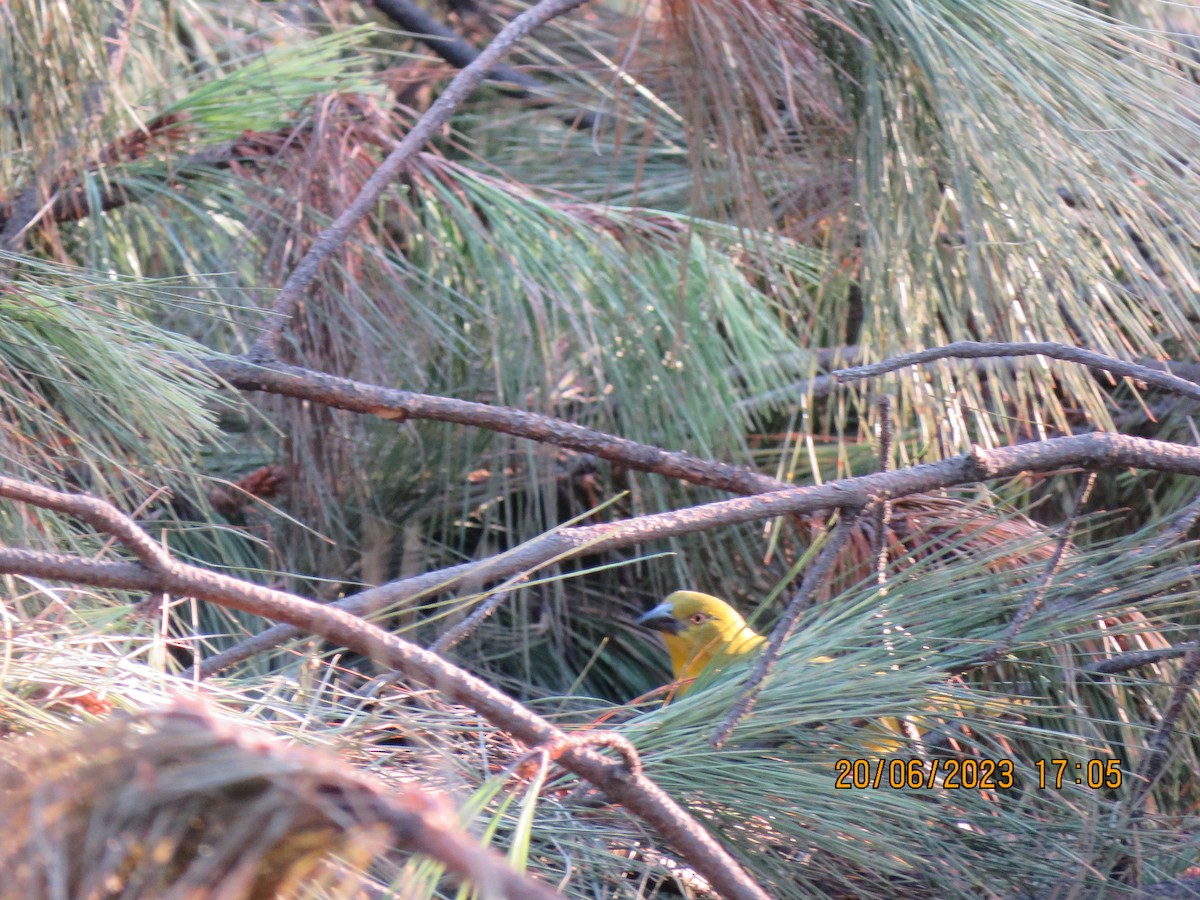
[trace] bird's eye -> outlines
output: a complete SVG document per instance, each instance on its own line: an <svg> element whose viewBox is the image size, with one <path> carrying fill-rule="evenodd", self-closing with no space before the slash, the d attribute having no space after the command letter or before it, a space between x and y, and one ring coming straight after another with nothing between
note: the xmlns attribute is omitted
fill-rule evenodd
<svg viewBox="0 0 1200 900"><path fill-rule="evenodd" d="M696 625L700 625L707 621L707 616L701 612L696 612L689 617L689 621Z"/></svg>

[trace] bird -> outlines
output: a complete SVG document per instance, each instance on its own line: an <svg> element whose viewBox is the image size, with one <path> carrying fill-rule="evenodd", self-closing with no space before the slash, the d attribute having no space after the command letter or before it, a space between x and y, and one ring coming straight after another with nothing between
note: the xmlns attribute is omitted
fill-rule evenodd
<svg viewBox="0 0 1200 900"><path fill-rule="evenodd" d="M662 632L672 662L674 682L678 685L673 697L681 697L687 693L697 677L711 666L716 671L737 660L757 653L766 642L766 638L753 630L736 610L718 597L697 591L679 590L669 595L659 604L637 619L637 624ZM885 717L867 727L869 732L878 732L878 737L864 745L875 753L885 754L894 752L902 746L896 740L903 732L899 719ZM813 658L812 663L828 663L833 660L825 655Z"/></svg>
<svg viewBox="0 0 1200 900"><path fill-rule="evenodd" d="M674 681L678 686L673 696L680 697L686 694L698 676L712 665L714 671L759 652L768 639L753 630L733 607L718 597L697 591L679 590L669 595L659 604L637 619L636 624L662 632L672 663ZM893 754L903 748L906 737L925 733L933 723L922 716L903 720L894 716L880 716L871 721L863 720L863 749L877 756ZM975 712L995 716L1012 714L1020 701L1014 698L1003 700L995 698L970 705ZM833 657L821 655L810 659L809 663L820 665L832 663ZM963 697L952 700L959 708L963 709ZM931 699L949 701L953 698L931 696ZM930 711L939 712L936 705Z"/></svg>
<svg viewBox="0 0 1200 900"><path fill-rule="evenodd" d="M672 663L674 680L680 684L675 696L683 696L699 674L711 666L719 668L725 664L757 652L767 639L754 631L737 611L726 602L710 594L680 589L669 595L659 604L637 619L637 624L662 632Z"/></svg>

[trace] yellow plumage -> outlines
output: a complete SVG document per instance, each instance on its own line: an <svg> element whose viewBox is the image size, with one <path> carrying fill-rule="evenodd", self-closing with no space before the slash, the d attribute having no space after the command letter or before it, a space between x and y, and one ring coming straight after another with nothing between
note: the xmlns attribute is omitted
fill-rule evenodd
<svg viewBox="0 0 1200 900"><path fill-rule="evenodd" d="M638 619L637 623L661 632L671 659L674 678L679 686L674 696L684 696L698 675L711 666L718 669L726 664L755 653L765 644L766 639L750 628L738 612L721 599L704 593L684 590L675 592ZM883 756L902 749L905 729L900 719L890 716L883 716L866 725L864 749ZM976 709L991 715L1012 713L1011 703L984 700ZM909 720L921 732L930 726L922 717ZM831 657L819 656L809 660L814 664L832 663ZM961 708L962 697L954 702Z"/></svg>
<svg viewBox="0 0 1200 900"><path fill-rule="evenodd" d="M639 619L638 623L662 632L671 660L675 680L681 683L676 695L685 694L694 678L711 665L719 667L724 663L757 651L766 639L751 629L739 613L717 597L694 591L676 591Z"/></svg>

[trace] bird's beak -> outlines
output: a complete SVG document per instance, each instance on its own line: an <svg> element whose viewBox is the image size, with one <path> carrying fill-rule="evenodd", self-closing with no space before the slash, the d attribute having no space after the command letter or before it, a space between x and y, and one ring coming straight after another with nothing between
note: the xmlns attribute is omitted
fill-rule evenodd
<svg viewBox="0 0 1200 900"><path fill-rule="evenodd" d="M674 616L671 604L664 602L653 608L636 620L636 624L656 630L675 634L681 630L681 625Z"/></svg>

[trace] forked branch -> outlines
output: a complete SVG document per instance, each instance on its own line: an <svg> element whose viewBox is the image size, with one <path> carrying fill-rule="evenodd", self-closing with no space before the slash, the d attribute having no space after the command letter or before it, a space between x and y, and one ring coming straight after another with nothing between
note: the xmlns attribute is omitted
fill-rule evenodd
<svg viewBox="0 0 1200 900"><path fill-rule="evenodd" d="M559 556L563 558L620 549L649 541L697 533L720 527L792 514L804 514L841 508L860 509L878 501L897 500L942 489L989 480L1074 467L1096 470L1130 467L1200 476L1200 448L1107 433L1095 433L994 449L976 448L970 453L937 462L815 485L777 488L770 492L605 524L559 529L500 555L386 584L343 598L334 605L361 616L413 598L447 592L469 580L484 582L506 578ZM206 659L198 669L203 678L301 634L299 630L277 625L236 646ZM657 452L670 457L686 455Z"/></svg>
<svg viewBox="0 0 1200 900"><path fill-rule="evenodd" d="M341 609L179 562L165 554L148 556L146 565L101 562L65 555L0 548L0 572L129 590L151 590L198 599L283 622L358 652L475 710L489 722L531 747L550 746L562 766L601 789L609 798L650 823L688 859L689 863L727 897L766 900L767 896L712 836L641 771L630 745L619 737L607 742L595 734L586 742L575 739L485 682L440 657ZM2 495L77 516L130 547L157 546L129 517L99 498L66 494L7 479L0 486ZM620 748L621 761L609 760L591 747L611 744Z"/></svg>

